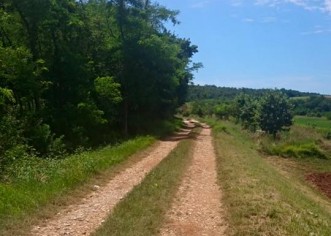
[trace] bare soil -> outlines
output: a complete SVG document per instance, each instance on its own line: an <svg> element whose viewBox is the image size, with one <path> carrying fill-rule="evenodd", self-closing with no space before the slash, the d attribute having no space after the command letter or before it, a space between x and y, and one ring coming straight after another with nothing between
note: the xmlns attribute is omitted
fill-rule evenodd
<svg viewBox="0 0 331 236"><path fill-rule="evenodd" d="M39 236L44 235L50 236L57 235L88 235L95 231L103 222L118 202L122 199L132 190L134 186L138 185L150 171L164 159L176 146L181 139L187 136L194 124L190 122L186 121L188 129L184 129L180 132L172 139L161 141L159 145L144 158L118 174L106 184L103 186L94 185L93 188L95 190L86 195L84 199L77 200L77 203L60 210L55 216L50 219L46 219L38 225L32 227L31 235Z"/></svg>
<svg viewBox="0 0 331 236"><path fill-rule="evenodd" d="M306 176L306 180L310 181L312 183L321 191L328 196L331 200L331 173L313 173Z"/></svg>
<svg viewBox="0 0 331 236"><path fill-rule="evenodd" d="M195 142L193 160L183 179L175 198L172 207L167 214L165 224L160 231L160 235L164 236L179 235L199 236L204 235L223 235L226 228L223 211L221 204L221 193L217 183L216 158L212 142L211 131L209 127L203 126L202 132L198 136Z"/></svg>

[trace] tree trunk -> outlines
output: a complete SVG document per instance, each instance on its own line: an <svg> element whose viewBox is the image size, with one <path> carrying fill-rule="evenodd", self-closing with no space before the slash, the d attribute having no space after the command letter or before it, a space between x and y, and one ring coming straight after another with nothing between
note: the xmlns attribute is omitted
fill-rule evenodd
<svg viewBox="0 0 331 236"><path fill-rule="evenodd" d="M128 102L126 98L124 101L124 134L126 138L128 135Z"/></svg>

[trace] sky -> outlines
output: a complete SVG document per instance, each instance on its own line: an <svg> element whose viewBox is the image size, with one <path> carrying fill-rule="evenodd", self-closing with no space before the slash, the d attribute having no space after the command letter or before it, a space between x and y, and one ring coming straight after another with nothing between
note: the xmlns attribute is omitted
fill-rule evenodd
<svg viewBox="0 0 331 236"><path fill-rule="evenodd" d="M181 23L173 27L170 23L168 28L180 37L190 39L192 43L198 46L199 52L194 56L193 61L203 63L204 67L195 74L194 84L210 84L229 87L268 88L282 88L298 90L304 92L315 92L323 94L331 94L331 0L186 0L156 0L159 4L173 10L179 10L180 12L177 18Z"/></svg>

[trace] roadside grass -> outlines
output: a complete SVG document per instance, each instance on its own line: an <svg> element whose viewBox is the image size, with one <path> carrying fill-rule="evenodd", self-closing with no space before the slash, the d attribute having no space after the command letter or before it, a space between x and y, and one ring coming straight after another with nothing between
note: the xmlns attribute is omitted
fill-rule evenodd
<svg viewBox="0 0 331 236"><path fill-rule="evenodd" d="M106 147L99 150L85 152L78 154L69 156L63 159L43 159L31 157L17 161L6 173L6 181L0 182L0 235L13 235L13 233L21 228L29 227L29 221L35 216L39 214L48 206L53 204L52 212L56 211L57 204L62 204L60 199L64 200L64 197L94 177L100 174L110 168L117 166L126 160L133 154L149 146L156 141L152 136L145 136L136 138L115 146Z"/></svg>
<svg viewBox="0 0 331 236"><path fill-rule="evenodd" d="M223 122L217 126L225 127L226 133L223 130L213 131L214 143L218 158L218 173L219 183L223 190L223 200L226 209L229 226L227 232L228 235L331 235L331 204L329 200L324 197L312 188L307 187L294 175L287 175L275 165L272 164L262 157L257 149L256 144L253 139L238 126L228 122Z"/></svg>
<svg viewBox="0 0 331 236"><path fill-rule="evenodd" d="M190 138L181 141L175 149L154 169L147 175L143 182L134 188L131 193L118 204L110 216L103 224L93 235L97 236L104 235L146 236L147 235L157 235L160 228L164 220L167 211L171 205L174 196L187 167L192 158L192 150L193 140L199 129L196 129L191 132Z"/></svg>

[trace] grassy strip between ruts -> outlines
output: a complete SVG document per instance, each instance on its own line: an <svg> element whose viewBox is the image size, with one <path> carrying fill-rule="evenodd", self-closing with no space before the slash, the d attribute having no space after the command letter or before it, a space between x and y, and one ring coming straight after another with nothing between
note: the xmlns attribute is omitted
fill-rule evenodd
<svg viewBox="0 0 331 236"><path fill-rule="evenodd" d="M330 203L319 195L308 189L302 188L298 180L282 175L280 171L275 167L262 158L256 149L256 146L245 132L241 131L239 127L229 122L224 122L220 123L214 123L214 138L215 146L218 157L218 170L219 182L223 190L223 199L228 215L229 227L227 233L229 235L331 235L331 218Z"/></svg>
<svg viewBox="0 0 331 236"><path fill-rule="evenodd" d="M10 182L0 183L0 235L10 235L17 230L18 226L27 227L29 218L43 209L47 205L52 204L56 204L57 199L67 195L68 192L83 184L97 174L102 172L121 163L133 154L151 145L156 140L152 137L146 136L133 139L113 147L108 147L95 151L85 152L62 159L58 160L44 160L37 158L33 158L26 160L22 160L14 169L16 170L15 177L9 177Z"/></svg>
<svg viewBox="0 0 331 236"><path fill-rule="evenodd" d="M135 187L129 195L116 206L113 212L108 219L94 234L95 236L106 235L144 236L151 235L156 235L162 224L166 213L170 206L174 196L186 169L191 160L193 140L197 132L200 132L194 129L191 133L190 138L181 141L175 149L153 170L149 173L141 184Z"/></svg>

